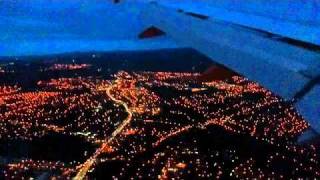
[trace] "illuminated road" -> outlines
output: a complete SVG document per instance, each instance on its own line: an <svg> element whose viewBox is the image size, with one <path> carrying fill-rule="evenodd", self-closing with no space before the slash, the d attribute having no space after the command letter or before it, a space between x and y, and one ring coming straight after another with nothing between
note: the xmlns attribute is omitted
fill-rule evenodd
<svg viewBox="0 0 320 180"><path fill-rule="evenodd" d="M111 143L118 134L121 133L124 128L131 122L132 118L132 113L129 108L127 104L124 102L115 98L111 95L110 90L112 89L112 85L109 86L109 87L105 89L100 89L106 91L106 93L111 100L118 104L122 105L125 109L125 110L128 114L128 116L123 121L115 130L111 135L109 139L106 142L102 143L101 147L98 149L96 151L86 162L78 166L77 169L79 169L78 173L77 174L73 179L76 180L80 180L84 179L88 171L96 161L97 157L102 153L103 153L105 148L107 147L109 143Z"/></svg>

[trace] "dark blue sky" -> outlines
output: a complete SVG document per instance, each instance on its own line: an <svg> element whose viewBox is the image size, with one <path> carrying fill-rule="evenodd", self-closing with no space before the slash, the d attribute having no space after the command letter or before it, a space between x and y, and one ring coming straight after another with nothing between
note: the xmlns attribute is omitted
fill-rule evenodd
<svg viewBox="0 0 320 180"><path fill-rule="evenodd" d="M138 33L144 28L138 18L137 14L138 10L133 7L125 10L123 5L114 5L108 0L0 0L0 56L7 55L37 54L78 50L89 50L102 49L109 45L105 43L111 43L111 46L124 46L115 42L115 40L126 40L119 43L136 38Z"/></svg>

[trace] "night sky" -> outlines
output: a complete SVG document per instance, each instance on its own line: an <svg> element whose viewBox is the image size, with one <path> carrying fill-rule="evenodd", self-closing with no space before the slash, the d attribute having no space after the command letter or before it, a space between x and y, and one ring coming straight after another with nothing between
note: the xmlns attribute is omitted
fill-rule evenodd
<svg viewBox="0 0 320 180"><path fill-rule="evenodd" d="M121 4L112 5L112 1L100 0L9 0L0 0L0 56L14 55L43 54L47 54L59 52L74 51L104 50L113 49L123 49L138 48L144 46L133 41L137 38L137 34L143 30L143 26L138 19L138 9L133 7L127 8ZM159 43L154 42L153 45L155 49Z"/></svg>

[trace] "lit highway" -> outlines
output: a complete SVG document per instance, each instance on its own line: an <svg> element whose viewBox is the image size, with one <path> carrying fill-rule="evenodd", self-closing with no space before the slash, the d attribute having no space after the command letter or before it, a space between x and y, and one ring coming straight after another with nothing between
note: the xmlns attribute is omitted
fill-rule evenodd
<svg viewBox="0 0 320 180"><path fill-rule="evenodd" d="M80 180L84 179L87 173L95 162L96 162L97 158L100 154L104 152L104 150L108 144L112 142L117 136L117 135L121 133L125 127L129 124L132 119L132 113L129 108L127 104L124 102L115 98L111 95L110 90L112 89L112 85L109 86L109 87L105 89L107 96L113 101L118 104L122 105L125 109L125 110L128 114L128 116L123 121L115 130L111 135L106 142L102 143L101 147L98 149L96 151L86 162L77 167L78 170L79 168L77 175L73 178L76 180ZM100 89L101 91L104 89Z"/></svg>

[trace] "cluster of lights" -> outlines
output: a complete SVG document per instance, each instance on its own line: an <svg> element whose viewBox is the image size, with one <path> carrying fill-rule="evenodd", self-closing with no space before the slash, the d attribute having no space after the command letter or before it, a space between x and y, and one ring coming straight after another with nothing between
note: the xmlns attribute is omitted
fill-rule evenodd
<svg viewBox="0 0 320 180"><path fill-rule="evenodd" d="M8 95L14 93L15 93L21 90L22 89L17 86L18 85L12 86L7 86L3 85L5 86L0 86L0 96Z"/></svg>
<svg viewBox="0 0 320 180"><path fill-rule="evenodd" d="M74 171L69 167L71 166L61 162L44 161L44 160L39 161L35 161L31 159L24 159L17 163L13 163L6 165L8 166L7 170L4 171L4 177L7 179L27 179L32 178L33 174L30 174L29 173L30 177L26 177L27 172L34 172L51 171L56 177L53 176L52 178L60 178L58 179L66 178Z"/></svg>
<svg viewBox="0 0 320 180"><path fill-rule="evenodd" d="M123 151L127 153L127 160L134 158L134 154L144 153L136 149L148 149L146 145L150 143L156 148L188 132L193 129L205 129L210 126L214 125L222 127L226 130L236 134L245 134L268 143L277 147L284 148L289 152L293 151L298 148L293 143L293 137L295 137L309 126L299 115L289 103L285 102L257 84L240 77L235 76L231 82L216 81L199 84L196 80L197 74L186 76L187 73L162 73L142 72L131 75L127 73L117 77L117 83L122 79L134 81L141 86L151 89L161 87L190 93L184 96L179 95L175 98L171 99L160 99L161 103L171 109L166 115L161 113L155 116L143 116L135 114L137 120L142 119L145 121L139 126L135 125L136 128L143 130L138 134L133 134L138 140L149 136L147 143L132 141L132 137L130 137L130 142L131 150L120 150L123 149L128 149L125 135L120 137L120 141L115 144L119 153ZM144 174L142 168L151 164L155 164L155 162L149 160L143 164L141 168L137 168L136 177L153 177L164 178L174 174L173 177L177 177L186 172L180 172L177 174L179 168L175 167L169 156L165 163L159 163L164 166L156 177L150 173ZM255 169L252 157L240 163L235 164L235 171L242 167L246 175L234 174L230 173L230 176L245 177L282 177L282 174L269 173L260 169ZM214 162L215 172L209 172L205 167L209 168L209 166L205 166L199 169L198 177L210 177L214 176L218 178L225 174L223 167L224 162ZM308 169L316 170L310 161L304 165L304 172ZM236 156L230 156L230 161L235 162L240 162L240 155ZM122 89L132 89L132 86L122 86ZM188 151L188 154L197 154L198 151ZM126 173L124 169L119 175L120 178ZM256 99L250 100L246 94L248 94ZM219 108L220 104L224 104L223 108ZM316 176L318 171L313 171ZM175 148L173 145L167 148ZM187 168L189 163L185 163ZM153 167L151 171L156 171ZM193 113L198 115L194 117ZM181 150L180 146L177 151ZM118 89L118 91L126 91Z"/></svg>
<svg viewBox="0 0 320 180"><path fill-rule="evenodd" d="M93 87L94 85L91 79L85 78L77 77L79 78L66 78L52 79L49 81L38 81L37 84L40 88L41 87L52 90L84 90L82 89Z"/></svg>
<svg viewBox="0 0 320 180"><path fill-rule="evenodd" d="M260 86L241 77L234 76L232 80L207 82L198 82L200 74L196 73L161 72L127 72L121 71L114 75L112 81L97 79L91 77L65 78L54 79L38 82L40 91L24 92L18 86L0 87L0 103L6 106L0 111L0 137L14 138L30 140L41 137L51 131L65 134L85 137L87 141L98 145L96 151L84 162L78 162L67 166L58 162L51 162L27 160L9 164L6 173L7 177L22 177L27 170L38 171L49 171L60 169L51 176L83 179L93 176L99 164L117 161L123 162L119 170L113 177L118 178L157 178L161 179L194 177L199 178L220 178L229 176L237 178L284 178L284 174L270 170L279 161L290 162L294 168L293 176L308 173L313 176L320 176L319 161L317 147L312 145L305 147L300 147L294 144L294 138L307 128L308 124L303 120L291 105ZM269 152L264 168L258 167L255 157L245 157L236 149L209 149L205 151L199 149L198 131L207 132L209 127L218 126L230 134L243 135L274 147L273 151ZM74 70L66 65L54 65L55 69ZM169 97L156 90L164 89L174 95ZM59 125L59 121L67 121L64 125ZM193 137L189 139L191 133Z"/></svg>
<svg viewBox="0 0 320 180"><path fill-rule="evenodd" d="M77 70L86 69L92 66L89 64L55 64L53 65L50 67L49 66L49 70Z"/></svg>
<svg viewBox="0 0 320 180"><path fill-rule="evenodd" d="M116 79L113 87L110 92L116 97L114 98L119 99L125 101L129 106L133 113L142 114L148 114L155 115L159 113L160 111L159 105L160 99L155 93L142 86L141 87L137 86L137 81L135 77L135 76L129 74L129 73L123 71L119 71L115 76Z"/></svg>

